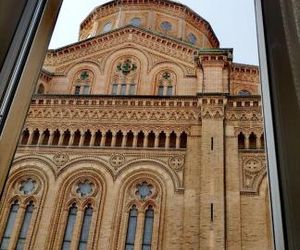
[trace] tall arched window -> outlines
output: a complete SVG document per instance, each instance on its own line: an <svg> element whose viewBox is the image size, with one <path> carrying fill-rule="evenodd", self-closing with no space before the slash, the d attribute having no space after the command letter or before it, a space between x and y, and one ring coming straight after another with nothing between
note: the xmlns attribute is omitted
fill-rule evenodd
<svg viewBox="0 0 300 250"><path fill-rule="evenodd" d="M245 136L241 131L240 134L238 136L238 148L241 149L245 149Z"/></svg>
<svg viewBox="0 0 300 250"><path fill-rule="evenodd" d="M17 214L19 210L19 205L17 199L11 206L6 225L3 236L1 241L0 248L1 249L8 249L9 244L12 234L14 228L17 215Z"/></svg>
<svg viewBox="0 0 300 250"><path fill-rule="evenodd" d="M140 249L144 250L157 249L158 237L161 231L159 218L161 213L162 206L161 205L163 195L160 184L149 175L146 179L142 177L131 181L131 182L124 185L126 186L123 199L124 199L123 207L119 208L125 218L120 217L121 227L121 234L119 234L119 239L116 243L114 249L123 249L127 250Z"/></svg>
<svg viewBox="0 0 300 250"><path fill-rule="evenodd" d="M76 220L77 214L78 209L76 203L73 203L69 210L66 227L65 228L64 237L62 246L62 250L66 250L70 249L72 240L72 237Z"/></svg>
<svg viewBox="0 0 300 250"><path fill-rule="evenodd" d="M138 212L136 207L137 206L133 205L129 212L128 224L127 229L127 233L125 246L125 250L132 250L134 249L135 237L136 235L137 219Z"/></svg>
<svg viewBox="0 0 300 250"><path fill-rule="evenodd" d="M149 206L147 210L146 209L144 224L143 241L142 246L142 250L151 250L152 240L153 229L154 217L154 211L152 207L153 206Z"/></svg>
<svg viewBox="0 0 300 250"><path fill-rule="evenodd" d="M37 90L37 94L44 94L45 92L45 88L43 84L41 83L40 83Z"/></svg>
<svg viewBox="0 0 300 250"><path fill-rule="evenodd" d="M46 249L75 249L82 250L91 249L95 239L94 235L98 235L99 231L97 224L99 227L99 217L100 219L99 211L102 211L103 204L100 202L102 193L102 185L103 181L101 176L95 170L83 170L79 173L74 173L66 179L61 187L62 190L57 202L62 205L55 210L53 221L62 221L63 223L54 224L51 229L50 241Z"/></svg>
<svg viewBox="0 0 300 250"><path fill-rule="evenodd" d="M89 70L82 70L76 74L75 79L73 85L73 94L78 95L86 95L90 94L91 86L93 79L94 74Z"/></svg>
<svg viewBox="0 0 300 250"><path fill-rule="evenodd" d="M176 75L172 71L166 70L159 73L156 78L157 94L157 95L162 96L171 96L175 94L175 88L174 88L176 84Z"/></svg>
<svg viewBox="0 0 300 250"><path fill-rule="evenodd" d="M140 68L140 63L139 59L132 56L127 56L129 57L123 57L117 60L112 67L112 78L110 84L109 90L110 92L109 93L113 95L136 95L137 88L137 84L139 80Z"/></svg>
<svg viewBox="0 0 300 250"><path fill-rule="evenodd" d="M34 167L30 166L30 168L26 168L20 171L14 172L9 178L7 183L8 183L3 200L2 199L3 205L2 214L0 217L4 220L0 222L5 226L4 231L0 230L0 249L33 249L31 238L36 228L37 218L39 218L38 213L40 213L40 202L43 198L44 194L43 190L46 188L45 177L34 170Z"/></svg>

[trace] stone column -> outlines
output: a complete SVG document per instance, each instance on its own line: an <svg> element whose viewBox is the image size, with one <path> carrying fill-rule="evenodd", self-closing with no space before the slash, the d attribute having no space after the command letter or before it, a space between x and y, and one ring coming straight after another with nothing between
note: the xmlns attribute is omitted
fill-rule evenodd
<svg viewBox="0 0 300 250"><path fill-rule="evenodd" d="M167 131L166 136L165 148L168 148L166 149L170 148L170 132L169 134Z"/></svg>
<svg viewBox="0 0 300 250"><path fill-rule="evenodd" d="M54 137L54 133L56 132L51 130L49 131L50 133L48 141L48 145L52 145Z"/></svg>
<svg viewBox="0 0 300 250"><path fill-rule="evenodd" d="M95 145L96 136L96 132L91 131L91 135L92 134L89 146L92 147Z"/></svg>
<svg viewBox="0 0 300 250"><path fill-rule="evenodd" d="M100 147L105 147L106 138L106 134L105 131L102 135L101 142L100 143Z"/></svg>
<svg viewBox="0 0 300 250"><path fill-rule="evenodd" d="M29 136L27 142L26 146L27 145L31 145L32 143L34 132L34 130L29 130Z"/></svg>
<svg viewBox="0 0 300 250"><path fill-rule="evenodd" d="M126 134L124 135L123 136L121 146L122 148L126 147L127 138L127 134Z"/></svg>
<svg viewBox="0 0 300 250"><path fill-rule="evenodd" d="M135 148L137 147L138 139L138 134L139 133L135 132L134 131L133 142L132 146Z"/></svg>
<svg viewBox="0 0 300 250"><path fill-rule="evenodd" d="M145 134L143 146L145 148L149 147L148 146L148 135L150 134Z"/></svg>
<svg viewBox="0 0 300 250"><path fill-rule="evenodd" d="M86 134L82 132L80 132L80 136L79 147L82 147L84 144L84 142Z"/></svg>
<svg viewBox="0 0 300 250"><path fill-rule="evenodd" d="M39 136L39 138L37 144L38 145L42 145L42 144L44 137L44 133L41 132Z"/></svg>
<svg viewBox="0 0 300 250"><path fill-rule="evenodd" d="M247 134L245 136L245 149L249 149L249 136L251 135Z"/></svg>
<svg viewBox="0 0 300 250"><path fill-rule="evenodd" d="M70 131L70 137L69 141L68 146L72 146L74 142L75 135L75 131Z"/></svg>
<svg viewBox="0 0 300 250"><path fill-rule="evenodd" d="M159 144L159 134L155 133L155 139L154 144L154 148L158 148Z"/></svg>
<svg viewBox="0 0 300 250"><path fill-rule="evenodd" d="M115 147L116 145L116 133L113 132L112 135L111 147Z"/></svg>
<svg viewBox="0 0 300 250"><path fill-rule="evenodd" d="M176 149L179 149L180 147L180 133L177 133L176 140Z"/></svg>
<svg viewBox="0 0 300 250"><path fill-rule="evenodd" d="M64 135L63 131L60 135L59 141L58 142L58 146L61 146L63 143L65 133Z"/></svg>
<svg viewBox="0 0 300 250"><path fill-rule="evenodd" d="M143 235L143 231L144 225L145 215L144 211L140 211L139 209L138 213L137 220L136 234L136 238L135 239L136 243L134 247L134 250L140 250L142 245Z"/></svg>
<svg viewBox="0 0 300 250"><path fill-rule="evenodd" d="M257 136L256 143L256 147L257 149L261 149L262 147L261 140L261 136Z"/></svg>

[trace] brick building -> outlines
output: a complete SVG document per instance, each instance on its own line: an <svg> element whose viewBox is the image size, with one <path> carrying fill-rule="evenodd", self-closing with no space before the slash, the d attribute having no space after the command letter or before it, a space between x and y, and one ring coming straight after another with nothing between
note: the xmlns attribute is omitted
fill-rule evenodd
<svg viewBox="0 0 300 250"><path fill-rule="evenodd" d="M142 0L130 1L121 0L109 2L94 9L80 26L79 42L57 49L48 51L32 102L4 193L0 217L1 227L0 231L1 249L135 249L187 250L192 249L230 249L261 250L272 249L272 237L270 219L259 76L258 67L233 63L233 50L219 48L219 42L209 23L192 10L178 2L165 0Z"/></svg>

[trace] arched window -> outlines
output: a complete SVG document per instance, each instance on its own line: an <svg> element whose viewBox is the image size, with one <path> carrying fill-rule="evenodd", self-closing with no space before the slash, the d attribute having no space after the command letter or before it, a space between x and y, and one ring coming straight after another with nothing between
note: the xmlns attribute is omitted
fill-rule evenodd
<svg viewBox="0 0 300 250"><path fill-rule="evenodd" d="M176 83L176 75L172 72L168 70L167 70L159 73L156 78L157 91L157 95L162 96L171 96L175 94L174 87Z"/></svg>
<svg viewBox="0 0 300 250"><path fill-rule="evenodd" d="M59 139L61 135L60 136L60 132L58 129L54 131L53 140L52 141L52 145L58 145Z"/></svg>
<svg viewBox="0 0 300 250"><path fill-rule="evenodd" d="M241 149L245 149L245 137L243 133L241 131L240 134L238 136L238 148Z"/></svg>
<svg viewBox="0 0 300 250"><path fill-rule="evenodd" d="M103 27L103 32L105 33L111 31L113 26L112 22L107 22Z"/></svg>
<svg viewBox="0 0 300 250"><path fill-rule="evenodd" d="M140 131L138 134L137 139L137 147L143 147L144 145L145 136L144 132Z"/></svg>
<svg viewBox="0 0 300 250"><path fill-rule="evenodd" d="M31 144L33 145L37 145L40 135L40 133L38 129L37 129L33 131L33 135Z"/></svg>
<svg viewBox="0 0 300 250"><path fill-rule="evenodd" d="M172 148L176 148L176 142L177 136L175 132L173 131L170 135L170 140L169 147Z"/></svg>
<svg viewBox="0 0 300 250"><path fill-rule="evenodd" d="M130 210L129 214L127 230L126 242L125 246L125 250L132 250L134 249L135 237L136 235L137 219L138 212L135 205L130 209Z"/></svg>
<svg viewBox="0 0 300 250"><path fill-rule="evenodd" d="M249 148L252 149L256 149L257 138L255 134L252 132L249 137Z"/></svg>
<svg viewBox="0 0 300 250"><path fill-rule="evenodd" d="M92 136L90 130L87 130L84 135L84 139L83 146L89 146L90 144L91 138Z"/></svg>
<svg viewBox="0 0 300 250"><path fill-rule="evenodd" d="M95 135L95 142L93 146L100 146L101 145L102 135L101 131L98 130Z"/></svg>
<svg viewBox="0 0 300 250"><path fill-rule="evenodd" d="M144 224L143 240L142 245L142 250L151 250L152 240L153 229L154 217L154 211L152 207L153 206L149 206L147 210L146 209Z"/></svg>
<svg viewBox="0 0 300 250"><path fill-rule="evenodd" d="M32 216L34 208L34 206L33 202L30 202L27 206L25 210L24 218L22 224L20 232L18 237L16 249L23 249L25 244L26 239L31 221L32 220Z"/></svg>
<svg viewBox="0 0 300 250"><path fill-rule="evenodd" d="M21 137L22 135L21 143L22 145L26 145L28 142L29 137L30 133L28 129L25 129L22 134Z"/></svg>
<svg viewBox="0 0 300 250"><path fill-rule="evenodd" d="M194 45L195 45L197 41L197 37L192 33L189 33L188 37L187 38L189 43L193 44Z"/></svg>
<svg viewBox="0 0 300 250"><path fill-rule="evenodd" d="M69 130L66 130L63 135L63 141L62 145L64 146L68 146L70 142L71 134Z"/></svg>
<svg viewBox="0 0 300 250"><path fill-rule="evenodd" d="M13 205L12 203L10 210L6 224L6 225L3 236L1 241L0 248L1 249L8 249L9 243L11 238L15 223L19 207L18 201L15 201Z"/></svg>
<svg viewBox="0 0 300 250"><path fill-rule="evenodd" d="M151 148L153 148L155 145L155 134L152 130L148 135L148 145L147 146Z"/></svg>
<svg viewBox="0 0 300 250"><path fill-rule="evenodd" d="M82 224L81 232L80 236L79 245L78 249L81 250L85 250L87 249L87 245L89 236L90 229L92 218L93 213L93 209L90 204L85 208L84 215L84 216Z"/></svg>
<svg viewBox="0 0 300 250"><path fill-rule="evenodd" d="M172 24L170 22L166 21L162 22L160 26L163 32L166 33L167 33L172 30Z"/></svg>
<svg viewBox="0 0 300 250"><path fill-rule="evenodd" d="M162 131L159 135L159 142L158 146L162 148L165 147L166 143L166 134L163 132Z"/></svg>
<svg viewBox="0 0 300 250"><path fill-rule="evenodd" d="M81 132L78 130L76 130L74 134L73 145L71 146L79 146L81 136Z"/></svg>
<svg viewBox="0 0 300 250"><path fill-rule="evenodd" d="M115 146L117 147L121 147L122 146L123 138L124 137L122 132L120 130L116 135L116 142Z"/></svg>
<svg viewBox="0 0 300 250"><path fill-rule="evenodd" d="M79 72L78 71L74 84L74 94L77 95L86 95L90 94L91 85L93 80L93 73L89 70L84 70Z"/></svg>
<svg viewBox="0 0 300 250"><path fill-rule="evenodd" d="M180 148L187 148L187 134L185 132L182 132L181 136L180 134Z"/></svg>
<svg viewBox="0 0 300 250"><path fill-rule="evenodd" d="M76 203L73 203L69 210L66 227L65 228L64 237L63 239L62 250L66 250L70 249L73 233L76 220L77 215L77 211L78 209Z"/></svg>
<svg viewBox="0 0 300 250"><path fill-rule="evenodd" d="M132 147L133 145L134 135L132 131L130 131L127 133L126 140L126 147Z"/></svg>
<svg viewBox="0 0 300 250"><path fill-rule="evenodd" d="M109 130L106 134L105 146L108 147L113 146L111 145L112 143L112 139L113 135L112 137L112 132Z"/></svg>
<svg viewBox="0 0 300 250"><path fill-rule="evenodd" d="M43 134L42 146L43 145L47 145L49 141L50 135L50 131L47 129L46 129Z"/></svg>
<svg viewBox="0 0 300 250"><path fill-rule="evenodd" d="M141 19L137 17L134 17L136 18L132 18L130 21L130 24L134 26L139 27L141 24Z"/></svg>
<svg viewBox="0 0 300 250"><path fill-rule="evenodd" d="M39 84L37 91L37 94L44 94L45 92L45 88L43 84L41 84L43 83Z"/></svg>

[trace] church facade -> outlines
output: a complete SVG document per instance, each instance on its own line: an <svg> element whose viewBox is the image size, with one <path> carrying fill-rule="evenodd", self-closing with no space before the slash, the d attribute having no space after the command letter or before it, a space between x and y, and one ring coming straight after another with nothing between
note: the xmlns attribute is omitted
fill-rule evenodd
<svg viewBox="0 0 300 250"><path fill-rule="evenodd" d="M28 114L1 202L0 224L0 249L48 249L155 250L190 250L194 249L265 250L272 249L272 237L263 128L263 119L258 66L233 63L233 50L220 48L218 39L209 23L191 9L176 1L160 0L143 0L129 1L122 0L109 2L94 9L80 26L79 41L61 48L48 51Z"/></svg>

